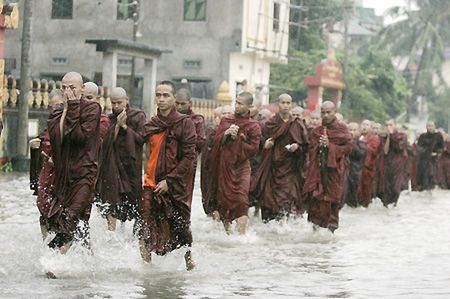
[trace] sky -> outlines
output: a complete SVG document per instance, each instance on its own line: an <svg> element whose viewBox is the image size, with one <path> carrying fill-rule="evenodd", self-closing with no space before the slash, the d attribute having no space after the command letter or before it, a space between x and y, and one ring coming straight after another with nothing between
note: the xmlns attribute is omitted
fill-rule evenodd
<svg viewBox="0 0 450 299"><path fill-rule="evenodd" d="M393 6L405 6L407 1L403 0L363 0L363 5L364 7L368 7L375 8L375 11L376 15L383 15L385 11L389 8ZM385 24L391 23L394 21L390 18L385 18Z"/></svg>

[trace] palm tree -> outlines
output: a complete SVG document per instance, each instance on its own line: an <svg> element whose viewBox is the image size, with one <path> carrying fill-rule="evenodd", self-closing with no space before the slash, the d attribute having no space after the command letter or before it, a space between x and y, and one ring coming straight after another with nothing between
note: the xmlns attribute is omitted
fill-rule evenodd
<svg viewBox="0 0 450 299"><path fill-rule="evenodd" d="M400 18L400 20L384 28L380 33L380 41L379 46L390 50L393 55L407 58L404 70L411 84L412 90L412 95L408 102L407 118L408 119L417 112L417 98L422 95L426 100L432 90L433 82L433 75L437 75L440 86L447 86L442 75L442 65L445 59L444 54L445 46L450 40L450 33L448 29L450 22L450 6L448 0L409 0L407 8L401 7L392 7L386 14L396 18ZM412 66L416 66L414 71L408 70Z"/></svg>

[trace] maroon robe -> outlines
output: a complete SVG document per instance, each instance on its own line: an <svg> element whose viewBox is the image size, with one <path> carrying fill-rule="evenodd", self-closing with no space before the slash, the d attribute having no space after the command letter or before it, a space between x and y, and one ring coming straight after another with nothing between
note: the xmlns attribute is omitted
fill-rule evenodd
<svg viewBox="0 0 450 299"><path fill-rule="evenodd" d="M108 116L104 114L101 114L100 122L100 126L99 135L102 143L111 125L111 122Z"/></svg>
<svg viewBox="0 0 450 299"><path fill-rule="evenodd" d="M207 197L208 192L209 193L208 189L211 183L212 174L211 172L212 168L211 161L211 153L213 146L214 140L216 133L216 128L211 126L206 128L206 140L205 144L201 153L201 173L200 181L202 196L202 203L205 214L209 215L218 208L214 205L215 201Z"/></svg>
<svg viewBox="0 0 450 299"><path fill-rule="evenodd" d="M50 203L52 199L53 186L54 178L54 165L51 159L51 152L50 137L48 131L49 130L45 130L41 135L40 153L42 161L42 167L40 173L39 172L38 184L37 201L36 201L38 209L41 215L40 218L40 224L45 226L49 229L48 219L48 215L50 208Z"/></svg>
<svg viewBox="0 0 450 299"><path fill-rule="evenodd" d="M407 151L407 137L405 133L399 132L395 132L389 136L389 149L388 153L384 155L384 180L383 195L381 199L384 205L387 206L392 203L396 205L401 191L403 190L407 177L407 173L405 170L405 165L407 165L408 156Z"/></svg>
<svg viewBox="0 0 450 299"><path fill-rule="evenodd" d="M343 194L343 202L351 207L356 207L359 205L358 194L358 189L362 170L364 166L367 153L367 147L365 142L358 139L354 139L352 151L348 157L348 173L346 177Z"/></svg>
<svg viewBox="0 0 450 299"><path fill-rule="evenodd" d="M256 184L256 180L258 179L257 175L262 161L263 160L264 146L266 140L264 136L261 135L259 148L257 154L250 158L251 174L250 186L249 197L249 206L252 207L260 208L260 199L258 194L258 190L254 190L256 189L251 187ZM258 123L262 132L263 129L267 120L261 121L261 119Z"/></svg>
<svg viewBox="0 0 450 299"><path fill-rule="evenodd" d="M296 210L300 207L301 183L298 179L298 172L300 168L298 162L306 153L308 142L307 132L303 122L299 119L289 116L288 121L284 122L279 113L267 121L263 130L264 139L273 138L274 142L274 146L269 150L263 149L263 159L252 183L250 189L260 203L263 221L268 221L272 219L276 219L289 214L292 210ZM289 152L284 146L297 143L299 147L297 151L293 152Z"/></svg>
<svg viewBox="0 0 450 299"><path fill-rule="evenodd" d="M193 168L196 157L195 148L196 140L195 125L189 116L178 113L174 106L167 118L158 113L145 126L144 132L145 140L149 141L150 135L165 132L164 140L159 151L155 175L156 183L166 179L169 188L168 192L161 195L156 194L151 187L144 186L142 199L139 203L139 210L141 221L141 226L138 233L141 240L143 240L148 251L161 255L183 246L190 246L192 242L192 235L190 227L191 203L191 198L189 194L189 186L192 181Z"/></svg>
<svg viewBox="0 0 450 299"><path fill-rule="evenodd" d="M324 131L324 125L320 125L312 130L309 141L310 141L308 162L305 175L306 179L303 192L307 197L305 201L308 213L308 221L325 228L328 228L333 231L338 227L340 203L342 199L344 180L344 168L345 156L351 153L353 143L353 139L345 124L341 123L336 119L326 126L329 143L327 150L327 158L321 172L319 164L320 159L319 148L319 140Z"/></svg>
<svg viewBox="0 0 450 299"><path fill-rule="evenodd" d="M109 115L110 125L103 140L102 149L102 159L99 176L97 184L97 190L104 205L103 211L105 215L110 215L122 221L131 220L137 217L137 208L138 202L141 198L142 184L142 167L143 145L145 140L141 133L146 121L146 117L144 112L127 106L126 110L127 118L126 123L127 129L120 128L115 140L115 129L117 122L117 115L113 114Z"/></svg>
<svg viewBox="0 0 450 299"><path fill-rule="evenodd" d="M248 194L249 196L251 169L249 159L258 153L261 135L261 129L257 121L250 119L249 115L243 116L236 114L230 117L222 119L217 131L212 152L212 173L211 186L209 190L208 198L215 199L221 219L224 221L230 222L242 216L248 215L249 201ZM226 130L233 124L239 126L238 136L233 140L229 135L223 145L222 142Z"/></svg>
<svg viewBox="0 0 450 299"><path fill-rule="evenodd" d="M438 176L439 186L443 189L450 189L450 140L446 140L444 143L444 148L442 154L438 163Z"/></svg>
<svg viewBox="0 0 450 299"><path fill-rule="evenodd" d="M80 220L87 221L86 216L91 208L95 183L97 177L99 148L100 144L99 129L101 109L99 103L83 99L68 101L68 108L63 127L63 137L60 133L60 122L63 112L62 107L54 111L49 117L48 126L55 177L53 194L48 216L51 230L65 235L70 240Z"/></svg>
<svg viewBox="0 0 450 299"><path fill-rule="evenodd" d="M437 169L438 155L443 151L444 145L444 141L441 133L437 132L433 133L426 132L428 133L421 134L417 142L417 167L416 182L419 190L433 190L437 182ZM432 156L432 152L436 154L435 156Z"/></svg>
<svg viewBox="0 0 450 299"><path fill-rule="evenodd" d="M374 192L375 179L376 173L376 167L379 157L380 152L379 151L380 139L378 135L370 133L366 137L365 142L367 149L367 154L364 162L364 166L362 170L358 187L358 195L357 199L359 204L364 207L368 207L372 200Z"/></svg>

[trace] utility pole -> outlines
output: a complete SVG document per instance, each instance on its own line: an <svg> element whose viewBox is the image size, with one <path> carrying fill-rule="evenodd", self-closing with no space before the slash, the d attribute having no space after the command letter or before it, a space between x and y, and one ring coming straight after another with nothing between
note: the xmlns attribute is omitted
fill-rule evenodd
<svg viewBox="0 0 450 299"><path fill-rule="evenodd" d="M24 11L22 35L21 48L22 48L21 57L20 82L20 95L18 103L18 113L17 144L16 156L14 159L14 170L25 172L29 169L28 157L28 95L30 91L31 67L31 57L30 53L31 47L31 39L32 37L31 32L32 8L33 0L24 0Z"/></svg>
<svg viewBox="0 0 450 299"><path fill-rule="evenodd" d="M344 53L343 72L344 80L346 81L349 69L348 63L349 55L349 48L348 31L350 14L352 7L352 0L344 0L344 20L343 18L344 24ZM346 94L347 94L344 90L343 96L343 100L347 99L346 98Z"/></svg>
<svg viewBox="0 0 450 299"><path fill-rule="evenodd" d="M139 0L134 0L132 4L133 8L133 13L132 17L133 23L133 42L137 42L137 36L139 21ZM129 91L130 95L130 99L132 103L134 102L135 94L135 70L136 66L135 65L136 63L134 55L132 58L131 65L130 85L130 89Z"/></svg>
<svg viewBox="0 0 450 299"><path fill-rule="evenodd" d="M300 50L301 43L300 42L301 32L301 28L302 12L304 4L304 0L298 0L297 4L301 7L298 11L298 18L297 23L298 23L296 41L296 49L299 50Z"/></svg>

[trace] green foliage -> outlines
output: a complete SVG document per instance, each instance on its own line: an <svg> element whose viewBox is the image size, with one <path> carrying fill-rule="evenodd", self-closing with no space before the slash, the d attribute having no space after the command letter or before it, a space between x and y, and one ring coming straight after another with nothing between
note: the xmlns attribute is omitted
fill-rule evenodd
<svg viewBox="0 0 450 299"><path fill-rule="evenodd" d="M0 171L8 173L8 172L12 172L13 170L12 162L10 161L4 164L5 165L0 166Z"/></svg>
<svg viewBox="0 0 450 299"><path fill-rule="evenodd" d="M387 53L372 50L368 50L361 56L351 55L349 63L349 70L346 82L347 86L345 99L342 103L342 111L346 118L353 119L359 119L368 118L379 122L391 117L395 117L402 113L405 109L406 100L411 93L404 79L395 69Z"/></svg>
<svg viewBox="0 0 450 299"><path fill-rule="evenodd" d="M443 93L437 95L432 99L434 103L428 106L431 120L435 121L437 127L444 128L446 131L449 127L450 113L450 89L446 89Z"/></svg>

